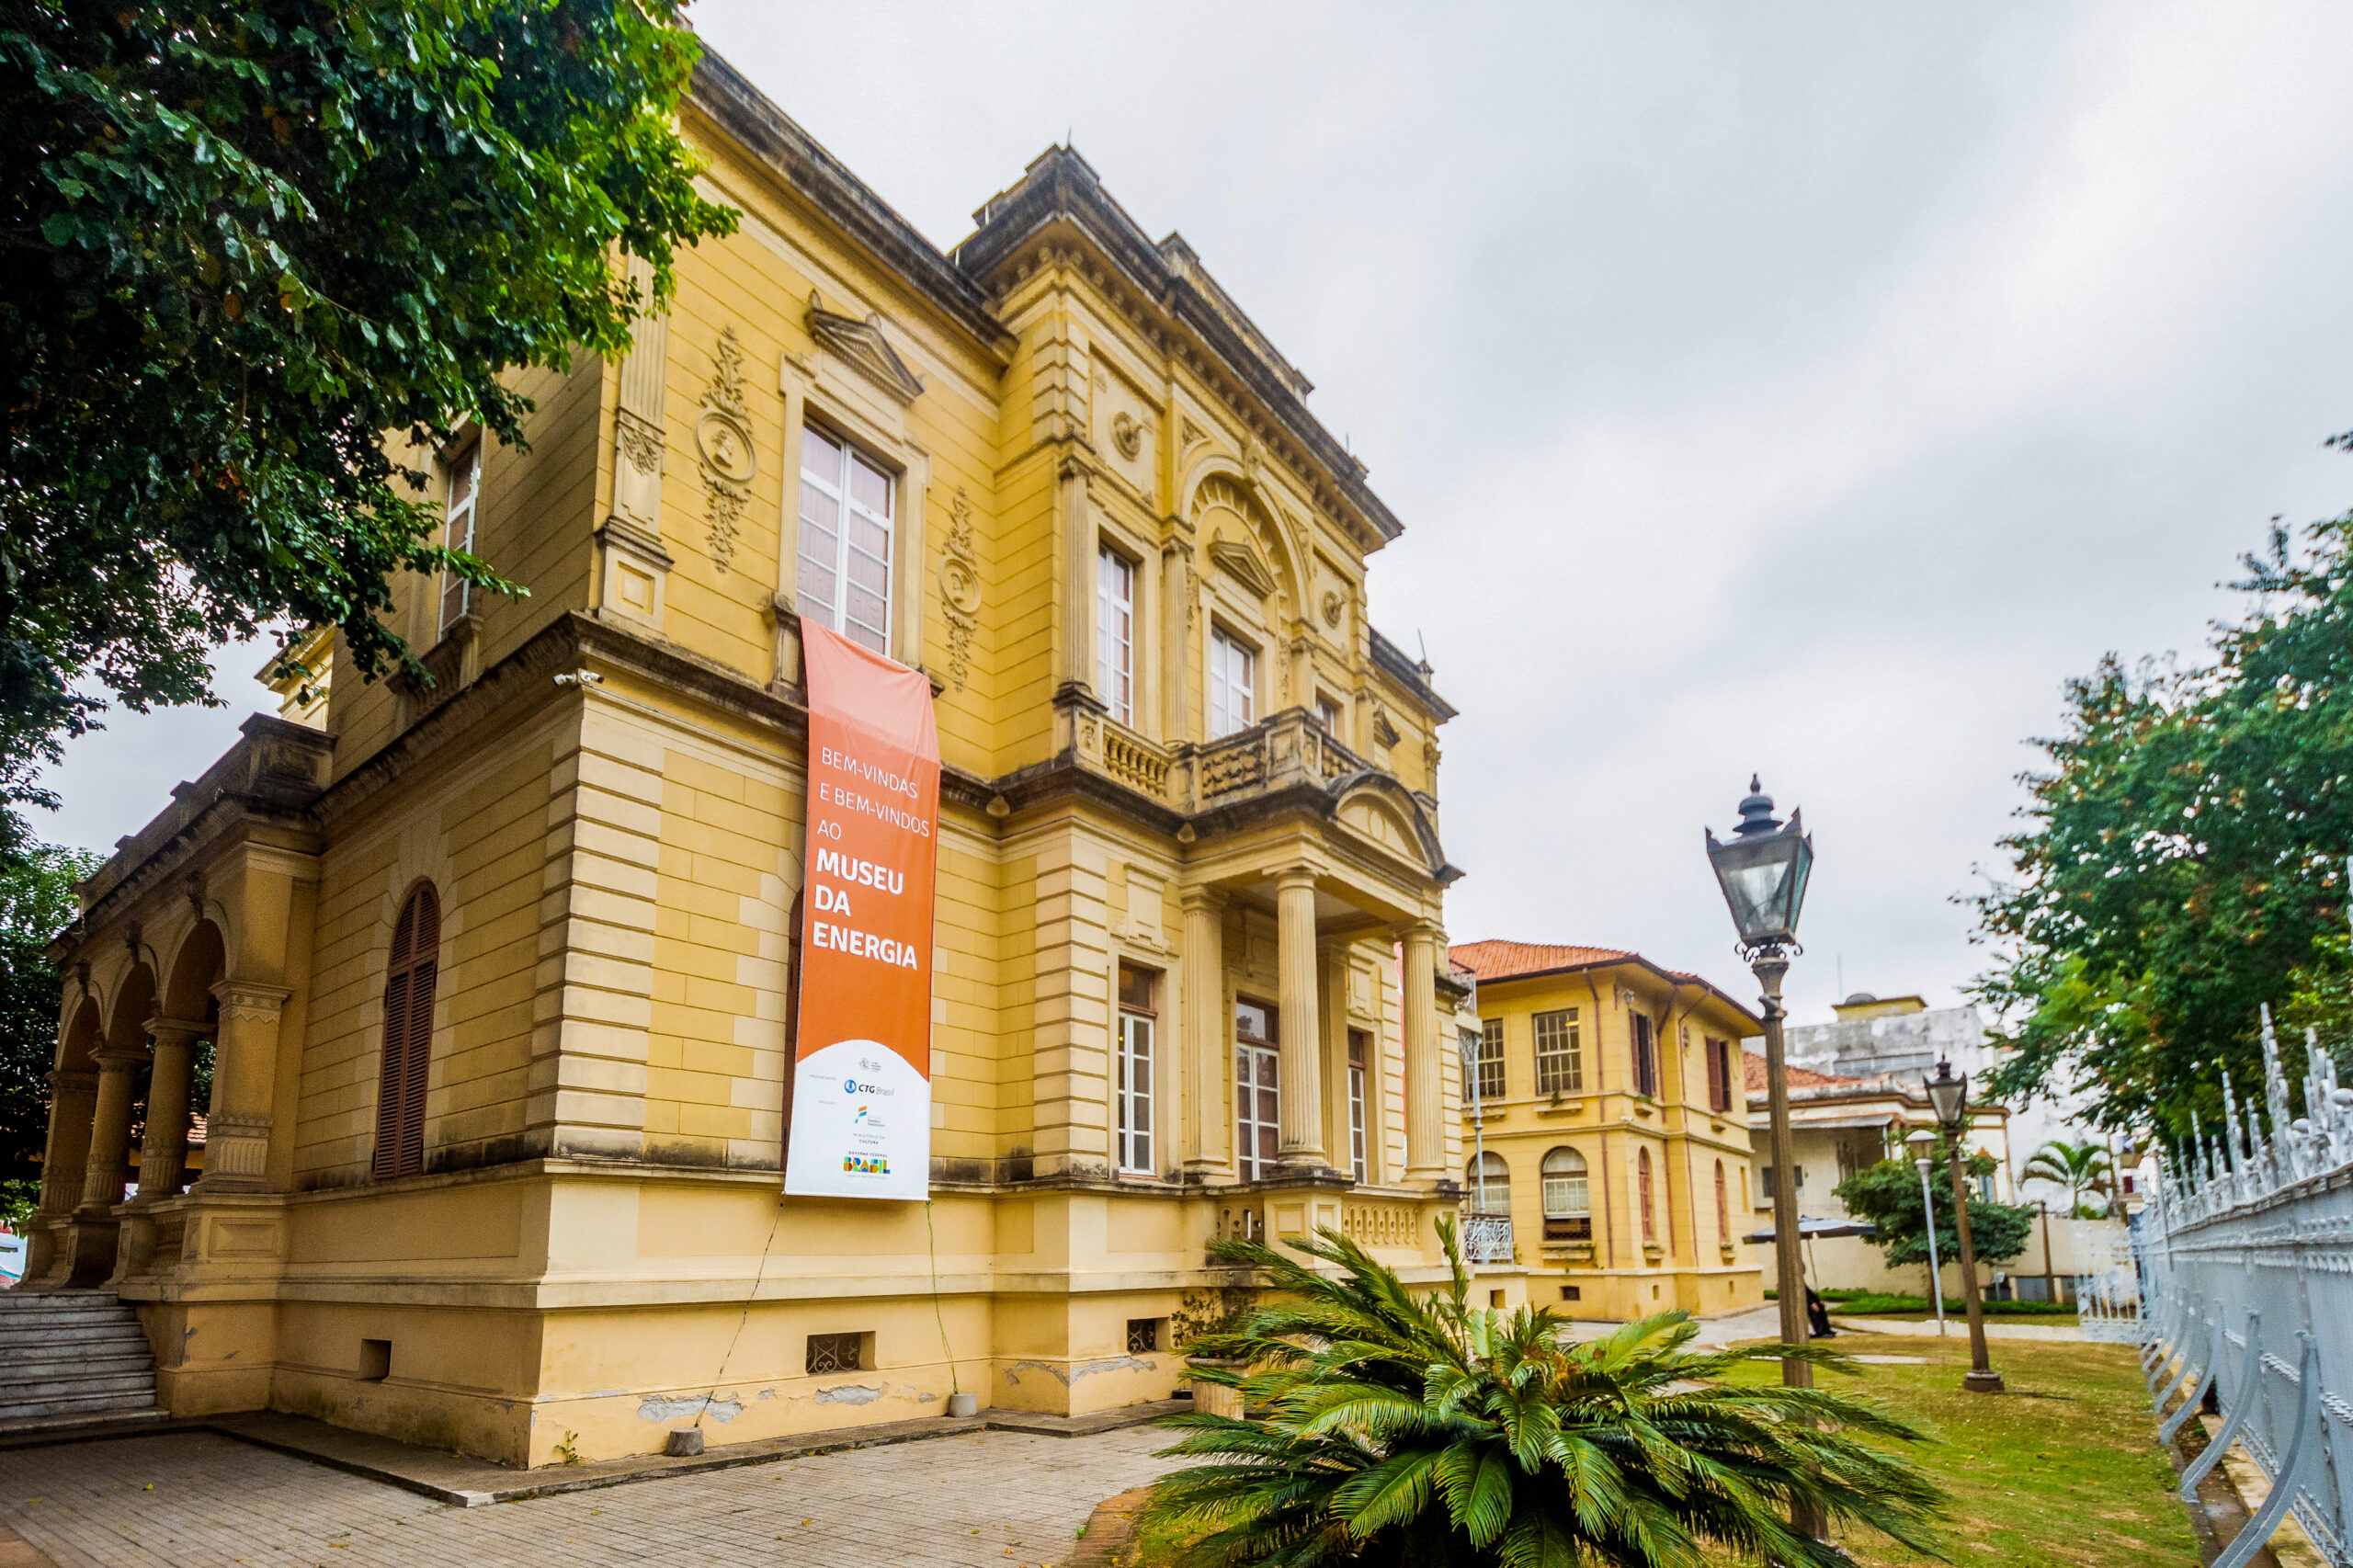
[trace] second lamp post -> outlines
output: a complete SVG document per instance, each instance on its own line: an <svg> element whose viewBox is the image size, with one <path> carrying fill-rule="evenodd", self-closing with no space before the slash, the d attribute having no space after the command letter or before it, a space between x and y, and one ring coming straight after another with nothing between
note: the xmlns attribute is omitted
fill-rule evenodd
<svg viewBox="0 0 2353 1568"><path fill-rule="evenodd" d="M1991 1369L1968 1210L1963 1139L1967 1116L1967 1075L1953 1075L1949 1060L1939 1060L1936 1076L1924 1085L1947 1140L1964 1299L1971 1337L1972 1369L1964 1377L1962 1387L1968 1392L2002 1392L2005 1385L2000 1375Z"/></svg>

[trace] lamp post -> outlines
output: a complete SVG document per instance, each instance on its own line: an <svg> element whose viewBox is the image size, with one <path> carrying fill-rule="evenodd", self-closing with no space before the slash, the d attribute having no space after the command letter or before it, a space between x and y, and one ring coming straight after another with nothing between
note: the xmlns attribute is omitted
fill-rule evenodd
<svg viewBox="0 0 2353 1568"><path fill-rule="evenodd" d="M1966 1115L1967 1074L1953 1075L1949 1060L1938 1060L1936 1078L1927 1080L1925 1086L1948 1141L1964 1297L1972 1341L1972 1369L1964 1377L1962 1387L1969 1392L2003 1392L2003 1379L1990 1368L1968 1210L1961 1142Z"/></svg>
<svg viewBox="0 0 2353 1568"><path fill-rule="evenodd" d="M1786 825L1774 819L1772 801L1762 793L1760 778L1753 776L1749 795L1739 803L1741 819L1729 841L1719 842L1711 829L1706 834L1707 853L1735 925L1740 952L1761 985L1768 1087L1769 1150L1774 1183L1776 1269L1781 1339L1785 1345L1802 1345L1809 1339L1783 1040L1781 990L1813 859L1813 847L1795 808ZM1784 1359L1781 1375L1786 1387L1812 1387L1813 1379L1808 1362Z"/></svg>
<svg viewBox="0 0 2353 1568"><path fill-rule="evenodd" d="M1946 1334L1946 1319L1942 1301L1938 1250L1934 1221L1931 1178L1932 1162L1928 1155L1935 1142L1935 1135L1923 1129L1908 1136L1904 1142L1913 1148L1916 1156L1914 1162L1922 1184L1927 1240L1930 1265L1929 1292L1933 1302L1940 1339Z"/></svg>

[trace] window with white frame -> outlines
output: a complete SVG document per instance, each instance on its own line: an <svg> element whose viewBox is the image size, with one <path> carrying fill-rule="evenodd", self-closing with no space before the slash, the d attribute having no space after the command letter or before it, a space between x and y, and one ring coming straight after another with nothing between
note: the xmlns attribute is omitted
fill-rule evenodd
<svg viewBox="0 0 2353 1568"><path fill-rule="evenodd" d="M1126 557L1106 545L1098 551L1098 596L1097 610L1097 694L1108 706L1110 717L1122 723L1132 723L1134 584L1135 569Z"/></svg>
<svg viewBox="0 0 2353 1568"><path fill-rule="evenodd" d="M1499 1018L1483 1019L1480 1031L1462 1030L1464 1063L1463 1100L1467 1107L1474 1103L1492 1103L1505 1097L1506 1087L1504 1051L1503 1021Z"/></svg>
<svg viewBox="0 0 2353 1568"><path fill-rule="evenodd" d="M478 440L448 464L448 488L444 544L453 551L471 551L473 546L478 497L481 447ZM459 619L469 613L471 585L445 569L442 579L438 632L445 634Z"/></svg>
<svg viewBox="0 0 2353 1568"><path fill-rule="evenodd" d="M1256 652L1219 629L1211 629L1209 704L1211 740L1245 729L1256 723Z"/></svg>
<svg viewBox="0 0 2353 1568"><path fill-rule="evenodd" d="M1537 1093L1545 1095L1582 1092L1581 1040L1577 1008L1536 1013L1532 1017Z"/></svg>
<svg viewBox="0 0 2353 1568"><path fill-rule="evenodd" d="M1343 738L1343 710L1339 702L1329 697L1319 694L1316 702L1317 722L1325 732L1336 739Z"/></svg>
<svg viewBox="0 0 2353 1568"><path fill-rule="evenodd" d="M1540 1164L1541 1191L1545 1241L1590 1241L1592 1234L1588 1165L1584 1155L1574 1148L1560 1147L1548 1152Z"/></svg>
<svg viewBox="0 0 2353 1568"><path fill-rule="evenodd" d="M1156 1016L1156 975L1123 963L1120 968L1120 1011L1115 1069L1117 1162L1121 1172L1150 1175L1155 1170L1154 1152L1153 1080Z"/></svg>
<svg viewBox="0 0 2353 1568"><path fill-rule="evenodd" d="M1274 1175L1278 1165L1279 1142L1279 1019L1275 1008L1238 998L1234 1006L1236 1148L1238 1171L1245 1181L1256 1181Z"/></svg>
<svg viewBox="0 0 2353 1568"><path fill-rule="evenodd" d="M888 654L894 486L889 474L844 441L813 425L803 429L797 585L799 613L879 653Z"/></svg>

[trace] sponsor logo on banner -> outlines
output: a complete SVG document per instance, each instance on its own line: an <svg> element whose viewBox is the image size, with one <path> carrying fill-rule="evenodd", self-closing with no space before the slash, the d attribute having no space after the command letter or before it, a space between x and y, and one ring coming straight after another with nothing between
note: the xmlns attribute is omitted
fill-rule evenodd
<svg viewBox="0 0 2353 1568"><path fill-rule="evenodd" d="M797 1043L790 1088L784 1187L790 1194L919 1200L928 1197L932 949L940 763L929 678L804 620L802 630L810 711L810 790Z"/></svg>

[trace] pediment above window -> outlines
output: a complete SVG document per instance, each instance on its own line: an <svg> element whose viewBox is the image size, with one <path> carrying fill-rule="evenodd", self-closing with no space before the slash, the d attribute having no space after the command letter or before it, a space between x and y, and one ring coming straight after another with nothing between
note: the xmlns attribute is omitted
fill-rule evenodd
<svg viewBox="0 0 2353 1568"><path fill-rule="evenodd" d="M904 406L910 403L926 390L924 380L899 357L881 327L879 313L862 320L825 310L813 292L806 324L809 334L821 347L839 359L858 370Z"/></svg>
<svg viewBox="0 0 2353 1568"><path fill-rule="evenodd" d="M1275 576L1267 565L1246 541L1231 540L1220 536L1212 539L1208 551L1212 562L1257 597L1263 599L1274 594L1278 585Z"/></svg>

